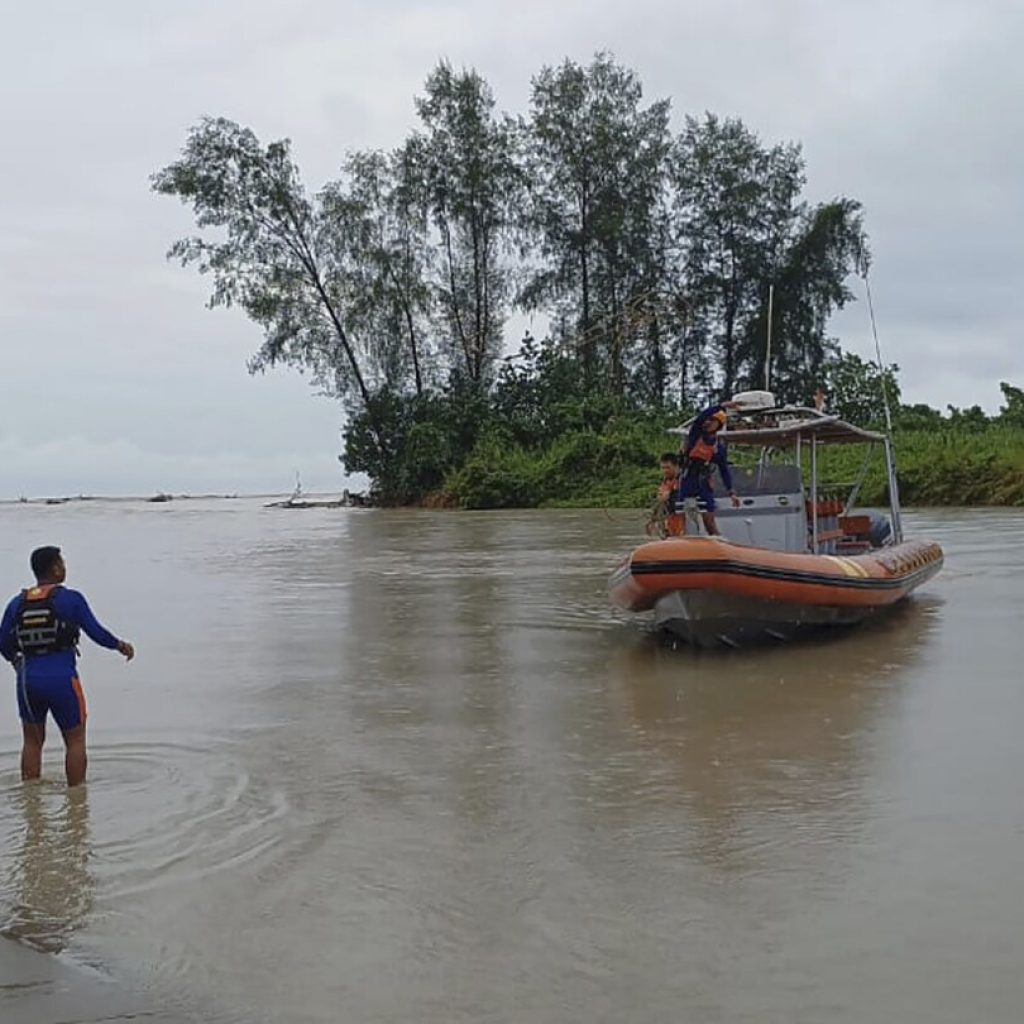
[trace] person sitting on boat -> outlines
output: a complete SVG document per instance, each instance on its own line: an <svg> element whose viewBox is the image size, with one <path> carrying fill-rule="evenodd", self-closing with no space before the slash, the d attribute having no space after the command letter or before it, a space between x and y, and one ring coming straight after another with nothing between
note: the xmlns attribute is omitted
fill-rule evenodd
<svg viewBox="0 0 1024 1024"><path fill-rule="evenodd" d="M726 425L730 403L723 403L706 408L694 420L681 451L682 459L676 508L680 511L689 500L695 500L708 535L720 535L715 516L716 503L710 479L716 466L734 507L739 507L740 503L732 484L725 443L718 436L719 431Z"/></svg>
<svg viewBox="0 0 1024 1024"><path fill-rule="evenodd" d="M680 462L678 453L666 452L661 455L659 461L662 477L646 529L648 536L656 533L661 537L682 535L683 530L682 516L674 510L675 496L679 486Z"/></svg>

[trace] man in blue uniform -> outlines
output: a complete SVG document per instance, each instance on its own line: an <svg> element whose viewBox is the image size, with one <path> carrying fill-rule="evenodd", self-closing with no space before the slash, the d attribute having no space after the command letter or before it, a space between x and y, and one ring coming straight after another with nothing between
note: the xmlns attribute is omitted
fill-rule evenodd
<svg viewBox="0 0 1024 1024"><path fill-rule="evenodd" d="M724 403L704 409L694 420L682 449L682 466L678 495L680 511L686 499L695 499L702 516L704 525L709 535L719 535L715 514L716 503L711 484L711 474L717 468L734 507L739 507L740 503L733 486L725 445L717 435L727 422L727 409L733 407L731 403Z"/></svg>
<svg viewBox="0 0 1024 1024"><path fill-rule="evenodd" d="M63 735L66 750L65 765L68 786L75 786L85 780L87 762L85 736L86 706L77 671L77 646L81 630L99 646L118 651L129 661L134 657L134 646L110 633L97 621L82 594L63 586L67 571L59 547L41 547L31 554L31 565L38 584L21 592L8 603L0 625L0 654L16 668L18 684L18 705L23 727L21 779L37 779L40 775L47 713L52 714Z"/></svg>

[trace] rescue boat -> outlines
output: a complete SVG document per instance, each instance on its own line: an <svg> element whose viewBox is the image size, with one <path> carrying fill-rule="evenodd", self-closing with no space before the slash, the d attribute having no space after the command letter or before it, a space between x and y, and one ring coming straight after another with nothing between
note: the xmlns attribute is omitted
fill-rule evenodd
<svg viewBox="0 0 1024 1024"><path fill-rule="evenodd" d="M770 394L759 392L734 398L739 414L721 434L731 450L738 449L747 459L731 466L739 507L722 500L715 515L722 536L701 536L695 503L681 510L686 532L645 543L633 550L610 576L609 594L613 604L632 612L653 612L655 625L699 647L742 647L758 642L787 640L811 630L855 624L894 607L942 569L943 551L933 540L904 538L893 449L888 436L854 426L816 408L793 406L775 407ZM863 445L867 452L858 479L844 483L822 483L818 473L818 452L821 445ZM883 452L890 500L889 515L857 511L856 500L874 452Z"/></svg>

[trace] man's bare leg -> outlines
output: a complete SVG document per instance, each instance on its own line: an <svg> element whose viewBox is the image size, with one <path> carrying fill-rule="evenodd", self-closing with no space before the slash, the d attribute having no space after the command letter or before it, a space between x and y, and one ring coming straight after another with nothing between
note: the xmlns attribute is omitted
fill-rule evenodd
<svg viewBox="0 0 1024 1024"><path fill-rule="evenodd" d="M64 732L63 736L66 749L65 764L67 783L69 787L74 787L85 781L87 766L85 723Z"/></svg>
<svg viewBox="0 0 1024 1024"><path fill-rule="evenodd" d="M704 526L709 536L716 536L720 535L715 516L713 512L703 512L702 517Z"/></svg>
<svg viewBox="0 0 1024 1024"><path fill-rule="evenodd" d="M38 779L41 775L43 745L45 741L45 721L40 723L31 723L23 721L23 743L20 763L22 780Z"/></svg>

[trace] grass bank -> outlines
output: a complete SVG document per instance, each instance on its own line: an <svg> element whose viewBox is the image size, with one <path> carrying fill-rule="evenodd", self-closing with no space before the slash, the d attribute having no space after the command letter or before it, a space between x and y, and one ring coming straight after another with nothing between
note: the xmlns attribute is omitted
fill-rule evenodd
<svg viewBox="0 0 1024 1024"><path fill-rule="evenodd" d="M442 487L430 497L431 503L467 508L592 507L643 507L651 501L658 482L657 456L676 447L678 440L657 423L645 421L615 423L603 432L583 431L564 434L545 447L530 449L489 440L479 443L462 466L448 474ZM1024 506L1024 428L992 423L977 429L898 430L895 436L901 498L906 506ZM844 483L858 478L865 452L860 447L833 447L822 450L819 463L823 483ZM879 452L869 467L860 500L864 504L880 504L888 500L883 461Z"/></svg>

